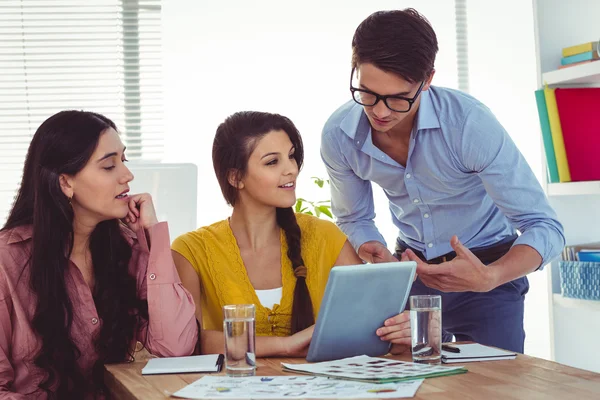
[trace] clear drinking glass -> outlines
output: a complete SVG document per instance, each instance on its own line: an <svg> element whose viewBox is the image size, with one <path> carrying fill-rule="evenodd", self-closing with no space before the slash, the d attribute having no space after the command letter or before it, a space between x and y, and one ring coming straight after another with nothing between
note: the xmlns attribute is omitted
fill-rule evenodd
<svg viewBox="0 0 600 400"><path fill-rule="evenodd" d="M250 376L255 375L256 364L255 361L255 307L252 303L242 305L225 305L223 308L224 321L223 326L225 342L225 365L227 376Z"/></svg>
<svg viewBox="0 0 600 400"><path fill-rule="evenodd" d="M411 336L412 344L412 358L414 363L437 364L441 363L442 326L441 303L441 296L437 295L419 295L410 297Z"/></svg>

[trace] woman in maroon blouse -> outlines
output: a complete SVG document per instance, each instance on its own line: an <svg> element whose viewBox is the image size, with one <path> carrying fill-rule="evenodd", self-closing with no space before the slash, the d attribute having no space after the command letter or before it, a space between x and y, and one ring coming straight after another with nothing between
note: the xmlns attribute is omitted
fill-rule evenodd
<svg viewBox="0 0 600 400"><path fill-rule="evenodd" d="M103 364L130 360L138 340L157 356L190 356L198 340L192 297L182 286L170 253L170 242L166 222L158 223L150 194L128 195L128 184L134 177L126 166L125 150L113 122L100 114L78 111L63 111L49 118L38 128L29 147L21 185L8 220L0 232L0 399L75 399L103 397Z"/></svg>

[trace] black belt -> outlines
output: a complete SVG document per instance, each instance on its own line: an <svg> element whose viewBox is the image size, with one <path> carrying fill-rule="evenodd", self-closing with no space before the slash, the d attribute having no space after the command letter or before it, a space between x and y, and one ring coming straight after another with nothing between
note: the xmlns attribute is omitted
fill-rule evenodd
<svg viewBox="0 0 600 400"><path fill-rule="evenodd" d="M518 236L516 234L506 238L491 246L470 249L470 251L486 265L496 261L507 253ZM421 251L412 248L399 238L398 237L396 244L396 257L400 259L401 253L408 249L410 249L422 260L430 264L439 264L454 259L457 254L453 251L429 260L426 259Z"/></svg>

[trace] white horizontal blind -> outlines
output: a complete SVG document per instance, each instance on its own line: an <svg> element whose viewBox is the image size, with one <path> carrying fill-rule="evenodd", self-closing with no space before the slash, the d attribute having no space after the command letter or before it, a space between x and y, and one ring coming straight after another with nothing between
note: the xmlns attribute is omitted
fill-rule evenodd
<svg viewBox="0 0 600 400"><path fill-rule="evenodd" d="M455 0L455 19L457 47L457 61L458 83L458 89L465 92L469 93L469 65L467 17L467 0Z"/></svg>
<svg viewBox="0 0 600 400"><path fill-rule="evenodd" d="M161 48L161 0L1 0L0 5L0 227L4 222L18 186L28 145L38 126L47 118L58 111L70 109L92 111L104 114L115 122L128 149L127 154L130 159L161 159L163 155L163 126Z"/></svg>

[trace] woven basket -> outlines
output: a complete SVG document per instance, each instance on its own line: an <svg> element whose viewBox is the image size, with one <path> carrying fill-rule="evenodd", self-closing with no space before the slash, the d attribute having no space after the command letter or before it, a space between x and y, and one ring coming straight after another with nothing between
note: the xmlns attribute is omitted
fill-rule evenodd
<svg viewBox="0 0 600 400"><path fill-rule="evenodd" d="M559 264L561 287L562 295L566 297L590 300L600 300L600 262L561 261Z"/></svg>

